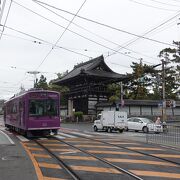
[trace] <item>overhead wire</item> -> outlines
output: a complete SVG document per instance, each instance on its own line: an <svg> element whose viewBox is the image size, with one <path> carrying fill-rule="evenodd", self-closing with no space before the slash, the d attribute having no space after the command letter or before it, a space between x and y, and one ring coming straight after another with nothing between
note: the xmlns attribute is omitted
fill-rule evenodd
<svg viewBox="0 0 180 180"><path fill-rule="evenodd" d="M143 3L133 0L128 0L134 3L142 5L148 7L160 10L169 11L174 12L178 10L168 9L159 7L150 5Z"/></svg>
<svg viewBox="0 0 180 180"><path fill-rule="evenodd" d="M79 15L77 15L78 18L94 23L102 26L108 28L124 33L134 36L142 38L146 40L152 41L157 43L166 45L171 46L175 46L175 45L164 42L157 40L146 37L139 35L136 34L131 32L127 31L111 26L107 24L96 21ZM75 14L66 10L64 10L60 8L58 8L49 4L36 0L34 0L32 1L38 4L43 4L50 7L60 11L64 12L68 14L75 15Z"/></svg>
<svg viewBox="0 0 180 180"><path fill-rule="evenodd" d="M5 22L4 22L2 31L0 35L0 40L1 40L4 30L4 26L6 25L7 21L10 11L12 3L12 0L10 0L10 4L8 10L5 20Z"/></svg>
<svg viewBox="0 0 180 180"><path fill-rule="evenodd" d="M3 36L12 37L13 38L20 39L26 41L28 41L34 43L42 44L42 43L32 40L24 38L17 36L9 34L3 34Z"/></svg>
<svg viewBox="0 0 180 180"><path fill-rule="evenodd" d="M154 35L166 30L172 27L173 26L177 25L177 21L176 20L172 22L171 22L163 27L161 27L154 32L151 33L151 35Z"/></svg>
<svg viewBox="0 0 180 180"><path fill-rule="evenodd" d="M70 22L61 35L58 39L55 44L54 43L51 49L47 54L43 60L41 62L36 69L36 70L41 66L52 51L54 48L55 46L56 48L57 44L61 38L68 28L70 26L71 22ZM87 1L85 0L82 4L78 10L76 14L78 13L85 3ZM23 76L22 80L21 80L16 84L20 84L23 80L27 79L27 77L24 78ZM73 21L76 16L74 16L71 21Z"/></svg>
<svg viewBox="0 0 180 180"><path fill-rule="evenodd" d="M35 36L21 31L8 26L5 26L5 28L6 28L19 33L32 38L37 40L31 41L38 44L42 44L45 43L45 44L53 46L53 43L51 43L47 41ZM88 58L92 58L91 57L81 53L68 49L61 46L56 45L55 47L68 51Z"/></svg>
<svg viewBox="0 0 180 180"><path fill-rule="evenodd" d="M165 3L160 1L154 0L148 0L159 4L167 5L167 6L180 7L180 6L173 4Z"/></svg>
<svg viewBox="0 0 180 180"><path fill-rule="evenodd" d="M90 31L83 27L79 25L77 25L77 24L72 22L72 24L73 24L82 29L100 38L117 46L122 47L120 48L125 49L134 53L142 55L145 57L151 58L152 59L156 59L157 61L157 58L152 57L139 52L135 51L131 49L129 49L120 45L119 44L107 39L108 38L105 38L97 34ZM40 6L46 9L56 15L68 21L70 21L66 18L65 18L62 16L53 11L46 7L40 4L39 3Z"/></svg>
<svg viewBox="0 0 180 180"><path fill-rule="evenodd" d="M100 43L86 37L78 33L76 33L76 32L69 29L67 29L68 31L87 40L96 44L107 49L108 49L112 51L117 51L113 49ZM65 27L47 18L31 10L27 8L26 9L35 14L48 21L60 27L65 29ZM119 52L118 53L124 56L126 56L132 59L138 60L139 62L139 59L129 55ZM146 62L152 64L154 63L148 62ZM92 57L87 57L90 58ZM26 32L25 34L27 34Z"/></svg>
<svg viewBox="0 0 180 180"><path fill-rule="evenodd" d="M166 24L170 21L171 21L176 18L180 15L180 11L177 11L179 12L175 14L175 15L164 21L157 26L156 26L153 28L142 34L142 36L148 35L149 34L159 28ZM124 46L127 47L135 42L140 39L142 38L139 37L134 39L133 39L125 43ZM113 53L109 54L109 56L116 54L117 53L111 52ZM123 48L119 47L121 48L116 51L119 51Z"/></svg>
<svg viewBox="0 0 180 180"><path fill-rule="evenodd" d="M36 70L40 68L40 67L45 61L50 54L53 50L54 48L60 40L64 34L71 24L72 22L75 18L86 2L86 0L84 0L84 1L76 13L73 17L71 21L69 22L67 26L62 33L58 39L50 50L45 57L41 62L36 69Z"/></svg>

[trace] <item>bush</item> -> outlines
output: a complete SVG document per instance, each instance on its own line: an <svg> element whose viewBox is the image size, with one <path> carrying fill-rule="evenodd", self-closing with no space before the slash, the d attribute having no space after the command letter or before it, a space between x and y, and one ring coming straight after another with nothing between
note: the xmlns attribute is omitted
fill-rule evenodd
<svg viewBox="0 0 180 180"><path fill-rule="evenodd" d="M84 117L83 116L83 112L79 111L78 112L74 112L74 116L80 118Z"/></svg>
<svg viewBox="0 0 180 180"><path fill-rule="evenodd" d="M74 111L74 116L77 121L82 120L83 116L83 112L79 111L75 112Z"/></svg>

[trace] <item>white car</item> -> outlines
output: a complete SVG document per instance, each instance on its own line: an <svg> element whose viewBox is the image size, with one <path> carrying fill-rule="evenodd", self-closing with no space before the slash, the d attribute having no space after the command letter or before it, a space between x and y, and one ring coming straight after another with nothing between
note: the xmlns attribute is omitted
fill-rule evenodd
<svg viewBox="0 0 180 180"><path fill-rule="evenodd" d="M146 133L151 132L153 132L158 133L163 132L163 128L161 124L156 124L151 120L147 118L135 117L130 117L132 118L128 118L127 123L127 130L126 128L127 132L129 130L142 131Z"/></svg>

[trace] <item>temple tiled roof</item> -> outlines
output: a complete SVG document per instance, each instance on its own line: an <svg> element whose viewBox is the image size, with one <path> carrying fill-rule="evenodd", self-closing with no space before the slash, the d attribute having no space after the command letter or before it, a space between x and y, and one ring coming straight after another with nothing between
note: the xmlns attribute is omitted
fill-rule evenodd
<svg viewBox="0 0 180 180"><path fill-rule="evenodd" d="M59 79L53 82L56 84L62 84L70 80L76 78L80 76L89 76L99 78L104 78L120 80L126 78L127 76L125 75L116 73L111 70L107 65L104 60L104 57L102 56L100 56L96 58L91 60L84 63L79 64L75 66L73 70L71 71L66 75L60 79Z"/></svg>

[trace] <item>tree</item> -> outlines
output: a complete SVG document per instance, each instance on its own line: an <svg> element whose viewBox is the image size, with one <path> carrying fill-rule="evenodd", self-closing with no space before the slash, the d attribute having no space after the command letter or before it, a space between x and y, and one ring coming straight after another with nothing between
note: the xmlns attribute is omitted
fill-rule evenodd
<svg viewBox="0 0 180 180"><path fill-rule="evenodd" d="M124 85L124 89L126 89L126 96L131 99L147 99L149 98L148 93L149 95L149 89L152 85L152 73L154 73L154 71L153 66L150 66L142 63L142 60L140 60L140 63L134 62L133 61L131 67L133 71L131 77L131 79Z"/></svg>
<svg viewBox="0 0 180 180"><path fill-rule="evenodd" d="M42 75L41 74L39 81L37 78L36 81L34 84L34 88L44 88L42 89L46 90L48 89L48 85L46 81L48 80Z"/></svg>
<svg viewBox="0 0 180 180"><path fill-rule="evenodd" d="M165 83L166 98L170 99L174 99L178 98L177 95L177 93L179 90L180 83L177 77L179 77L180 73L180 42L173 42L176 46L177 44L177 48L166 48L161 51L160 50L159 57L161 57L164 62L165 66L165 79L166 85Z"/></svg>
<svg viewBox="0 0 180 180"><path fill-rule="evenodd" d="M114 84L109 84L107 88L110 93L113 94L109 97L109 101L113 103L114 103L118 100L120 99L120 85L118 84L112 83Z"/></svg>
<svg viewBox="0 0 180 180"><path fill-rule="evenodd" d="M68 70L62 73L57 73L57 78L50 81L48 87L49 90L56 91L60 93L60 102L62 105L66 105L67 103L67 99L66 95L68 91L69 93L69 88L65 86L63 86L55 85L54 82L55 81L62 78L63 77L68 74Z"/></svg>

